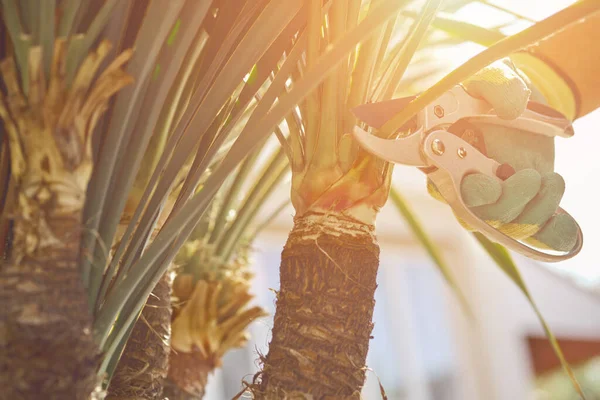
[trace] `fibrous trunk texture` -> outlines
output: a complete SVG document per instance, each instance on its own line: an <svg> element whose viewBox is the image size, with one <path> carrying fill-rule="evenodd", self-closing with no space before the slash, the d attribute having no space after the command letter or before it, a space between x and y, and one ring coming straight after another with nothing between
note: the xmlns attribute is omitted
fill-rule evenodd
<svg viewBox="0 0 600 400"><path fill-rule="evenodd" d="M134 327L121 357L108 389L107 400L152 399L162 399L163 385L168 372L170 346L169 348L171 329L171 279L170 272L167 272L158 283L150 295L143 310Z"/></svg>
<svg viewBox="0 0 600 400"><path fill-rule="evenodd" d="M91 136L96 123L106 109L109 97L133 80L120 67L130 58L131 52L123 53L96 78L99 66L110 49L110 43L104 42L84 60L71 86L67 87L64 76L65 44L64 39L57 39L49 80L44 79L41 47L31 47L29 54L29 85L26 91L22 90L14 61L10 57L0 62L0 67L6 90L6 96L0 95L0 116L9 140L11 163L11 181L15 188L15 199L9 206L7 216L14 221L12 246L9 259L0 269L0 398L5 399L88 399L97 386L96 371L100 354L91 332L92 318L79 268L80 239L83 229L82 213L87 185L92 171Z"/></svg>
<svg viewBox="0 0 600 400"><path fill-rule="evenodd" d="M95 372L99 358L99 350L92 337L91 330L91 317L78 266L79 235L81 228L80 214L48 222L54 233L64 242L64 246L46 249L42 252L25 256L19 263L11 263L3 267L0 276L0 372L0 399L87 399L96 386Z"/></svg>
<svg viewBox="0 0 600 400"><path fill-rule="evenodd" d="M117 400L134 399L138 400L155 399L163 399L163 386L168 371L171 334L171 322L173 311L171 299L173 282L171 268L161 278L149 296L143 309L133 328L121 355L116 368L109 383L107 400ZM139 193L135 191L130 194L114 239L112 249L113 257L121 242L140 201ZM173 202L168 199L149 239L153 240L157 236L172 208Z"/></svg>
<svg viewBox="0 0 600 400"><path fill-rule="evenodd" d="M166 380L164 394L169 400L198 400L203 398L208 380L209 374L211 374L216 366L212 360L208 360L198 351L189 353L173 351L171 355L169 371L169 379Z"/></svg>
<svg viewBox="0 0 600 400"><path fill-rule="evenodd" d="M250 387L256 399L292 399L300 398L323 399L358 399L365 379L365 364L371 332L377 269L379 262L379 249L374 236L372 226L338 215L307 214L296 218L294 227L283 250L280 268L280 291L278 292L272 337L259 383Z"/></svg>

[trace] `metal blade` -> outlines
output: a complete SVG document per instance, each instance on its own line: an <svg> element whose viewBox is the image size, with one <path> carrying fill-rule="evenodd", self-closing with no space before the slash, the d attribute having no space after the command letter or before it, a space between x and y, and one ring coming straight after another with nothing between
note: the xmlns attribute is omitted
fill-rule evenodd
<svg viewBox="0 0 600 400"><path fill-rule="evenodd" d="M427 166L427 163L422 160L420 153L420 146L421 136L418 132L405 138L397 139L386 139L380 138L365 131L356 125L353 130L353 135L363 149L387 161L399 164L421 167Z"/></svg>
<svg viewBox="0 0 600 400"><path fill-rule="evenodd" d="M551 120L555 120L555 124L563 128L564 130L562 137L572 137L574 134L574 130L570 120L560 112L557 110L544 104L532 101L529 101L527 105L527 109L535 113L540 114L548 118L548 122L551 122Z"/></svg>
<svg viewBox="0 0 600 400"><path fill-rule="evenodd" d="M351 110L356 117L371 127L379 129L388 121L405 108L407 104L416 98L416 96L412 96L408 97L400 98L380 102L363 104L356 107Z"/></svg>

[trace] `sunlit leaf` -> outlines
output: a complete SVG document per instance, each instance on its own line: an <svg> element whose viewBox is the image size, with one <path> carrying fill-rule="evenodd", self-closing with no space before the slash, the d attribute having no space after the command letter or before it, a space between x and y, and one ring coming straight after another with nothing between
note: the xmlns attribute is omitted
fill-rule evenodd
<svg viewBox="0 0 600 400"><path fill-rule="evenodd" d="M368 16L318 60L314 67L305 74L302 82L298 84L276 104L265 116L259 124L253 125L248 124L220 166L208 179L200 192L192 197L163 227L161 231L132 268L139 269L137 274L128 274L120 284L115 285L113 295L108 298L104 309L98 315L95 325L96 333L103 343L107 338L116 317L120 315L125 320L115 332L111 347L116 347L120 337L125 334L127 325L132 322L144 303L145 299L165 271L175 254L168 250L174 248L178 249L194 228L198 220L210 203L212 197L222 185L224 178L230 174L244 157L285 118L292 108L308 95L338 64L353 48L386 20L392 17L401 5L393 0L381 1L376 11ZM277 78L281 76L279 84L283 86L288 74L282 74L283 66L272 85L276 85ZM129 288L143 288L139 297L134 296ZM126 304L128 304L126 313L121 313Z"/></svg>
<svg viewBox="0 0 600 400"><path fill-rule="evenodd" d="M437 247L430 238L413 212L408 204L396 188L392 187L390 194L390 199L395 207L407 223L415 236L427 252L446 281L457 297L462 306L469 316L473 318L473 313L463 292L458 285L452 271L443 259Z"/></svg>
<svg viewBox="0 0 600 400"><path fill-rule="evenodd" d="M391 99L400 83L409 64L422 41L430 25L435 18L437 11L443 2L443 0L428 0L415 22L414 26L410 30L407 40L405 41L397 59L394 63L395 67L390 79L385 86L385 90L383 96L380 100L387 100Z"/></svg>
<svg viewBox="0 0 600 400"><path fill-rule="evenodd" d="M521 49L537 42L563 28L600 10L600 3L596 0L582 0L512 36L507 37L481 52L447 75L433 86L422 93L393 118L388 121L381 129L383 135L389 137L419 111L456 85L462 82L486 66Z"/></svg>
<svg viewBox="0 0 600 400"><path fill-rule="evenodd" d="M532 297L522 277L518 268L507 250L502 246L492 242L479 232L474 232L474 236L490 256L496 263L509 277L519 288L526 297L537 316L554 351L567 375L568 375L575 389L581 398L585 400L585 396L582 389L564 355L556 339L542 315Z"/></svg>
<svg viewBox="0 0 600 400"><path fill-rule="evenodd" d="M451 14L443 13L439 13L432 22L432 26L454 37L462 39L466 41L471 41L487 47L490 46L506 37L503 33L498 30L490 29L455 18ZM413 18L415 18L419 15L411 11L407 11L402 14Z"/></svg>

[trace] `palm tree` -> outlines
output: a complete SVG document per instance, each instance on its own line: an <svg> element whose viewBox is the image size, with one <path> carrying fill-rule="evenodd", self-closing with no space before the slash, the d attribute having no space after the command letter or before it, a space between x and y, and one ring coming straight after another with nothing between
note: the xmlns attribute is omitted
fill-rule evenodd
<svg viewBox="0 0 600 400"><path fill-rule="evenodd" d="M243 79L265 54L286 51L276 40L297 17L301 3L211 1L173 0L166 9L161 1L101 2L68 0L19 2L2 1L2 17L10 40L1 69L6 88L0 109L10 148L10 186L3 213L14 224L7 261L0 272L3 307L0 316L2 337L0 357L2 394L10 398L86 398L99 391L101 378L106 386L144 304L226 177L254 147L243 145L229 155L226 153L250 117L260 120L269 110L270 103L259 108L254 96L264 81L263 70L257 81L244 83ZM271 104L285 86L280 86L269 93ZM159 396L162 383L152 384L152 396ZM264 137L273 131L268 127L256 131ZM222 168L203 183L208 171ZM127 86L110 104L109 97Z"/></svg>
<svg viewBox="0 0 600 400"><path fill-rule="evenodd" d="M0 99L0 112L10 152L10 183L14 189L5 205L5 215L13 220L11 252L0 273L0 299L3 305L0 314L2 336L0 362L2 393L9 398L33 398L41 393L48 393L50 398L86 398L94 390L98 353L91 331L92 321L78 263L87 185L93 170L93 133L112 96L132 83L133 78L123 68L131 56L131 51L125 50L112 59L108 65L103 63L110 53L111 45L106 40L92 47L90 36L82 35L79 50L75 51L65 34L70 28L69 15L55 28L54 20L27 15L23 22L31 29L27 34L19 23L16 2L4 1L3 16L12 40L13 50L2 60L0 67L6 90ZM53 2L44 2L38 12L53 15L55 11Z"/></svg>
<svg viewBox="0 0 600 400"><path fill-rule="evenodd" d="M303 51L304 40L296 32L304 26L300 1L283 4L274 1L261 4L249 1L241 10L227 2L221 3L219 10L233 14L233 22L224 37L215 36L214 45L208 48L196 89L173 132L169 134L164 148L173 154L163 150L134 214L115 254L102 278L107 291L93 301L100 307L95 320L97 338L108 354L115 355L124 345L130 329L148 294L165 272L182 244L193 230L215 194L231 172L265 138L276 129L279 122L293 111L296 104L305 97L364 36L377 27L378 20L388 17L382 13L358 28L353 36L346 39L324 60L321 68L295 82L294 86L286 94L286 85ZM198 152L179 191L173 209L153 241L143 249L144 241L154 224L159 209L169 196L175 179L194 150ZM114 371L117 356L105 358L99 369L101 373ZM237 136L224 158L220 148L232 135ZM261 96L254 96L267 77L271 79ZM189 133L192 129L205 129L199 139ZM206 30L223 26L207 21ZM100 258L102 253L96 245L96 257ZM242 78L249 73L248 79L242 84ZM260 79L253 79L252 69Z"/></svg>
<svg viewBox="0 0 600 400"><path fill-rule="evenodd" d="M254 318L262 314L257 308L244 309L250 298L248 280L241 277L248 275L246 255L232 258L231 254L247 253L248 249L239 238L257 209L287 170L286 155L290 156L285 137L278 127L275 133L283 145L267 164L257 178L249 172L260 156L258 150L244 161L231 183L222 188L227 190L221 195L222 199L214 198L211 212L205 215L205 221L200 223L177 257L178 272L175 282L174 293L176 301L173 327L172 352L170 356L169 377L165 394L170 398L201 398L210 372L219 365L221 357L230 347L243 345L243 330ZM302 115L297 111L286 117L286 123L283 127L286 131L302 129ZM236 207L235 198L245 182L256 182L247 193L247 197ZM260 224L247 238L253 238L264 224ZM260 62L249 78L259 70L266 70ZM217 304L217 311L210 312L213 301ZM246 318L243 324L234 323L241 317ZM232 246L240 248L237 252L232 252ZM236 307L231 311L232 305L237 302ZM222 314L221 309L228 311Z"/></svg>
<svg viewBox="0 0 600 400"><path fill-rule="evenodd" d="M5 262L0 271L0 389L7 398L86 398L100 396L114 376L111 395L117 398L160 398L166 370L168 333L148 334L170 318L170 307L156 307L153 298L167 306L168 272L181 248L196 229L220 189L271 133L276 132L292 170L292 202L296 210L295 225L282 255L281 282L272 341L262 374L252 389L257 398L280 398L285 394L349 397L359 393L364 377L364 364L369 338L379 252L374 233L375 215L388 197L391 167L358 150L347 134L355 122L348 109L367 100L389 99L441 2L428 0L416 22L396 41L394 16L410 2L394 0L307 1L295 0L171 0L167 8L162 1L2 0L3 29L8 33L0 64L3 81L0 115L9 149L10 169L1 169L9 177L3 215L11 224ZM424 102L490 62L548 34L547 30L513 42L459 70L427 92L391 124L402 124ZM225 227L231 236L217 237L224 263L233 264L243 256L241 245L252 211L243 219ZM212 293L213 301L234 299L239 286L242 299L247 285L210 284L206 274L191 278L196 298ZM155 342L141 347L139 338L149 338ZM184 275L176 286L178 292L189 278ZM187 313L183 305L174 320ZM215 353L220 356L235 340Z"/></svg>
<svg viewBox="0 0 600 400"><path fill-rule="evenodd" d="M256 150L245 160L217 194L210 208L180 251L174 261L177 273L174 286L174 309L169 372L165 395L171 399L202 398L210 373L221 364L223 355L231 349L241 347L246 343L248 335L245 330L250 323L267 314L259 307L248 306L253 297L250 291L250 282L252 275L249 265L252 249L252 239L283 207L278 207L263 221L254 221L265 201L289 173L287 160L281 148L275 148L268 141L263 147ZM260 160L267 158L266 166L260 166Z"/></svg>
<svg viewBox="0 0 600 400"><path fill-rule="evenodd" d="M277 294L277 307L268 355L262 359L263 369L249 389L256 398L359 398L365 375L365 362L371 330L379 250L374 232L376 214L387 199L390 188L391 167L357 149L347 134L356 122L347 110L360 103L389 99L393 95L405 70L441 3L437 1L426 1L409 32L397 46L389 45L394 31L394 20L389 21L358 47L300 106L302 118L301 130L290 127L290 138L283 144L288 150L292 172L291 199L296 211L293 228L283 251L280 266L280 290ZM580 3L514 36L501 41L449 74L423 94L401 113L384 125L379 134L388 136L395 132L426 104L493 61L546 37L556 29L598 9L590 3ZM352 28L361 15L366 19L386 9L383 1L322 4L318 1L308 1L307 46L305 63L299 67L298 77L317 68L319 58L330 54L330 47L352 34ZM483 246L531 300L529 293L508 253L503 248L476 234ZM579 393L583 394L550 331L541 319L556 352ZM397 205L403 200L396 195Z"/></svg>
<svg viewBox="0 0 600 400"><path fill-rule="evenodd" d="M292 178L291 200L295 208L294 227L283 250L280 271L281 288L277 295L277 308L271 340L260 379L251 389L257 398L277 398L301 396L349 398L359 394L365 378L365 363L371 331L379 253L374 227L377 213L387 200L392 170L390 165L358 149L349 134L356 121L348 110L371 99L390 98L441 1L428 1L406 41L401 42L394 38L395 19L390 18L336 68L335 73L327 78L301 105L302 125L297 128L290 123L290 138L285 144L289 149ZM315 67L318 59L328 52L328 46L337 42L358 25L361 19L391 13L390 5L380 1L365 3L359 1L335 2L325 7L318 1L308 1L307 46L305 62L298 71L298 75ZM385 65L394 65L386 75Z"/></svg>

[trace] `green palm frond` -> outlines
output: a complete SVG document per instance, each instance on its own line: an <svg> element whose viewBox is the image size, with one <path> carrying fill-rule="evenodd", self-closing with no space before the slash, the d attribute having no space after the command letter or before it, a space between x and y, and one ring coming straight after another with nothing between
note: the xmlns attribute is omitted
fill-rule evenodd
<svg viewBox="0 0 600 400"><path fill-rule="evenodd" d="M294 18L300 8L289 4L284 7L273 2L266 4L247 2L241 11L223 9L214 22L208 12L209 7L199 10L195 2L181 2L180 12L175 12L171 23L165 23L165 14L156 7L156 21L152 17L152 3L138 35L144 35L150 39L148 51L152 50L153 57L141 52L140 57L145 56L145 80L138 81L139 91L117 99L125 104L120 112L112 116L111 124L124 130L114 137L120 141L111 146L109 136L103 147L122 149L99 159L113 162L113 172L108 174L110 168L103 169L105 178L99 175L97 184L89 186L99 195L91 195L94 204L88 210L94 210L99 228L99 239L107 243L112 242L142 160L139 150L149 143L165 99L177 74L179 64L198 35L199 29L230 29L222 33L226 38L209 36L198 59L201 75L195 76L195 82L187 83L195 86L176 124L171 124L167 139L162 141L164 147L144 190L138 197L129 226L116 253L122 257L111 261L110 275L98 274L107 290L103 298L95 299L98 306L96 332L100 341L113 350L137 314L141 301L153 286L150 282L163 273L146 274L148 265L139 264L139 257L159 216L159 211L170 199L178 199L172 213L177 216L179 206L184 208L191 194L209 201L214 193L206 193L203 186L198 192L198 184L208 170L220 146L229 136L236 121L250 104L253 97L240 101L241 87L239 83ZM103 271L102 265L106 263L101 251L95 251L93 272ZM172 238L180 243L169 244L171 259L185 237L176 233ZM160 38L156 32L158 19L168 28ZM130 102L135 95L145 95L149 104L143 108L141 99ZM112 305L122 296L131 301L131 305L119 301L121 307ZM213 173L210 177L222 183L227 176ZM157 267L164 270L170 261L161 259ZM136 128L137 136L131 136L136 119L143 129ZM247 151L231 162L235 166L247 155ZM178 31L175 36L167 37L176 23ZM161 229L154 243L160 242L163 233ZM277 24L265 24L265 20L278 20ZM155 76L156 65L160 66L160 72ZM113 189L100 194L104 187ZM253 84L255 92L262 85ZM101 212L103 195L105 211ZM202 13L209 16L204 22ZM118 121L129 121L124 126ZM218 23L209 28L209 22ZM131 137L128 144L124 137ZM129 272L120 274L119 269Z"/></svg>
<svg viewBox="0 0 600 400"><path fill-rule="evenodd" d="M209 206L213 197L234 170L268 134L274 132L298 102L308 95L346 54L383 20L389 18L389 11L400 7L387 0L377 12L361 22L351 34L344 37L326 54L318 58L313 68L302 76L286 94L286 83L305 47L304 34L298 37L300 2L281 4L277 2L246 3L243 12L232 10L219 14L205 22L208 39L199 58L195 86L177 123L171 128L157 162L133 214L129 226L115 251L119 257L110 261L109 275L101 274L106 257L101 246L96 245L90 277L104 282L105 293L96 299L97 311L95 330L98 339L109 354L114 353L140 309L147 295ZM92 190L99 195L90 196L94 204L89 209L91 232L97 223L99 236L88 242L91 247L95 241L111 243L139 166L127 155L133 153L134 146L144 146L133 133L132 117L139 120L143 108L133 109L131 104L140 104L142 97L112 116L111 125L121 127L122 133L113 154L106 156L113 168L102 169ZM283 153L265 176L271 177L258 186L240 212L240 219L229 226L219 245L227 256L231 256L258 207L284 174L286 157ZM155 99L160 89L155 89L149 68L145 68L146 83L138 83L139 88L123 94L124 99L151 93ZM146 245L159 216L159 210L171 201L175 206L154 240ZM160 59L166 50L159 45L165 40L167 30L160 42L147 47L153 54L152 60ZM232 147L223 159L214 163L221 145L232 142ZM210 30L226 30L225 40L211 39ZM179 22L179 34L192 31ZM218 16L233 18L233 22L221 21ZM128 121L127 127L113 121ZM168 67L161 63L160 70L166 72ZM240 84L246 74L250 74L245 83ZM153 132L150 127L140 132ZM139 34L145 33L143 23ZM103 146L111 142L108 137ZM161 104L163 97L155 101ZM145 137L146 144L152 139ZM282 36L288 39L277 41Z"/></svg>
<svg viewBox="0 0 600 400"><path fill-rule="evenodd" d="M473 317L473 313L466 297L460 288L450 268L442 257L438 248L426 232L407 202L396 188L392 187L390 194L390 199L395 207L404 219L417 239L426 251L450 287L457 297L468 316Z"/></svg>
<svg viewBox="0 0 600 400"><path fill-rule="evenodd" d="M525 296L530 304L539 320L550 343L563 368L577 393L582 399L586 399L583 391L569 364L565 358L560 346L533 299L524 281L518 268L507 250L502 246L492 242L483 235L477 232L473 234L477 240L502 271L506 273L509 278L515 283Z"/></svg>
<svg viewBox="0 0 600 400"><path fill-rule="evenodd" d="M421 94L397 115L386 123L381 129L382 134L389 136L405 123L417 112L429 103L454 86L493 62L509 55L523 48L533 44L551 35L559 29L576 22L595 12L600 8L600 4L593 0L582 0L559 12L514 35L501 40L469 60L446 76L433 86Z"/></svg>

